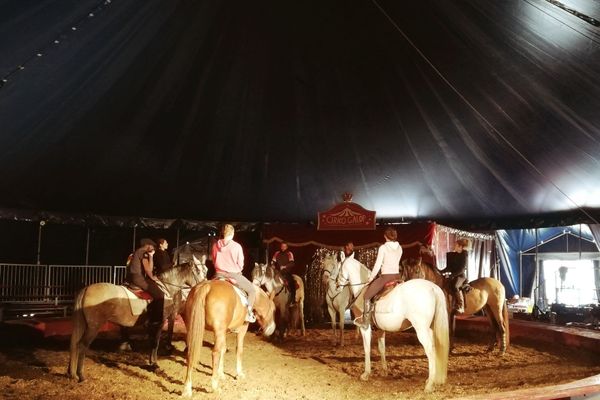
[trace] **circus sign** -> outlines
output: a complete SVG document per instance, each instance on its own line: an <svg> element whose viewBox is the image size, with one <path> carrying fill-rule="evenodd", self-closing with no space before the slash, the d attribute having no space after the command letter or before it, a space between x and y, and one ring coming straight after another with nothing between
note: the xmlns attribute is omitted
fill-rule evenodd
<svg viewBox="0 0 600 400"><path fill-rule="evenodd" d="M344 194L344 202L337 205L327 211L318 213L318 221L317 230L375 230L375 211L366 210L361 206L351 201L352 197L350 194Z"/></svg>

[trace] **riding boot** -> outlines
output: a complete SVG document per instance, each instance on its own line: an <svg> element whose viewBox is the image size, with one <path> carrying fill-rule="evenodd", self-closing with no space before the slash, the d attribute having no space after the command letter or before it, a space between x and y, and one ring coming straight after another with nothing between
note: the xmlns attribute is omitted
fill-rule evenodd
<svg viewBox="0 0 600 400"><path fill-rule="evenodd" d="M463 294L461 290L458 290L456 294L456 309L455 309L457 314L463 314L464 312L464 298Z"/></svg>
<svg viewBox="0 0 600 400"><path fill-rule="evenodd" d="M296 304L296 283L292 276L289 281L288 283L290 292L290 305L293 306Z"/></svg>
<svg viewBox="0 0 600 400"><path fill-rule="evenodd" d="M251 307L247 307L248 313L245 319L246 322L252 323L256 322L256 318Z"/></svg>
<svg viewBox="0 0 600 400"><path fill-rule="evenodd" d="M371 324L372 305L370 300L365 300L364 304L364 308L362 317L362 321L358 326L364 329L368 329Z"/></svg>

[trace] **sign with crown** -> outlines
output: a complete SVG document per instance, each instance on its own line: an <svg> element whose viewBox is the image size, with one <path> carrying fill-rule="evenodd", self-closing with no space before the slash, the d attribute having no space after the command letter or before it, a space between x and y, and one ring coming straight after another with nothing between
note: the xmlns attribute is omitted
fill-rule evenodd
<svg viewBox="0 0 600 400"><path fill-rule="evenodd" d="M317 230L375 230L376 226L375 211L368 210L357 204L352 202L352 193L344 193L343 198L344 202L337 205L327 211L318 213L318 219Z"/></svg>

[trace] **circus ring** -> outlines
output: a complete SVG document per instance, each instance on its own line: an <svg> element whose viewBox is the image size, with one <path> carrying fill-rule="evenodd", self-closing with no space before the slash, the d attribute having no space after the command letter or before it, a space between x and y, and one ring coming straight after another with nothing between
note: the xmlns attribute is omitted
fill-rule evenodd
<svg viewBox="0 0 600 400"><path fill-rule="evenodd" d="M427 362L413 333L390 334L387 339L390 374L386 377L381 375L375 344L373 348L374 375L368 383L358 379L363 367L362 345L352 329L346 329L347 344L342 348L332 346L331 331L324 327L309 329L306 338L291 336L282 344L271 343L251 333L246 337L244 363L247 378L239 382L231 376L235 370L234 351L228 351L225 360L226 378L219 393L206 393L209 376L211 334L207 335L201 362L194 375L194 399L209 399L421 399L581 399L600 398L600 332L511 319L511 346L504 359L485 351L488 334L487 321L480 317L460 319L457 324L458 340L456 353L450 357L448 383L429 396L422 391L427 373ZM0 348L0 398L13 399L35 398L42 399L176 399L180 396L185 368L183 326L177 325L176 350L172 355L160 357L158 371L150 371L146 366L147 354L144 340L136 340L133 352L117 352L117 329L108 323L102 335L93 345L86 362L87 380L81 384L67 379L65 375L68 352L69 321L64 319L21 321L2 324ZM234 335L228 335L228 345L234 347Z"/></svg>

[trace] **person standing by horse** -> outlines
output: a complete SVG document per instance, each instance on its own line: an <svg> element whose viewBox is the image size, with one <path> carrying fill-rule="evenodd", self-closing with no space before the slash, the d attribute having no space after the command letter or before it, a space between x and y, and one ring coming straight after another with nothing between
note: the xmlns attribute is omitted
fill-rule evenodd
<svg viewBox="0 0 600 400"><path fill-rule="evenodd" d="M464 314L464 298L461 290L460 289L466 280L465 272L467 267L468 259L468 253L467 249L470 242L466 239L459 239L455 242L454 251L446 253L446 268L440 271L442 274L449 273L451 281L450 286L454 292L455 304L455 312L459 314Z"/></svg>
<svg viewBox="0 0 600 400"><path fill-rule="evenodd" d="M229 224L225 224L221 231L222 238L213 244L212 251L212 257L217 277L221 276L235 280L236 284L248 294L248 314L245 321L252 322L256 321L253 311L253 307L256 296L256 288L242 273L244 265L244 256L242 246L237 242L233 240L235 230L233 226Z"/></svg>
<svg viewBox="0 0 600 400"><path fill-rule="evenodd" d="M163 322L164 294L157 284L158 279L153 273L153 256L155 252L156 243L150 239L145 238L140 241L141 246L134 252L130 262L127 267L127 272L126 279L128 283L134 285L147 292L152 296L153 300L148 306L148 321L150 327L155 328L162 326Z"/></svg>
<svg viewBox="0 0 600 400"><path fill-rule="evenodd" d="M413 247L422 244L416 241L406 245L401 245L397 240L397 230L389 226L384 232L385 243L379 247L376 260L368 280L364 295L364 305L362 321L358 325L365 329L369 327L371 323L371 315L373 310L371 299L381 291L387 283L400 280L400 262L403 252L403 248ZM381 270L381 275L378 275Z"/></svg>
<svg viewBox="0 0 600 400"><path fill-rule="evenodd" d="M158 245L158 250L157 248L153 257L154 266L154 270L157 275L170 269L173 267L173 264L170 257L168 252L168 248L169 244L167 240L163 238L159 238L157 241Z"/></svg>
<svg viewBox="0 0 600 400"><path fill-rule="evenodd" d="M294 257L293 253L289 249L288 245L285 241L280 244L280 250L275 252L273 256L272 261L276 268L280 271L281 275L287 282L290 293L290 301L291 305L295 304L296 294L296 283L292 275L292 270L295 264Z"/></svg>

